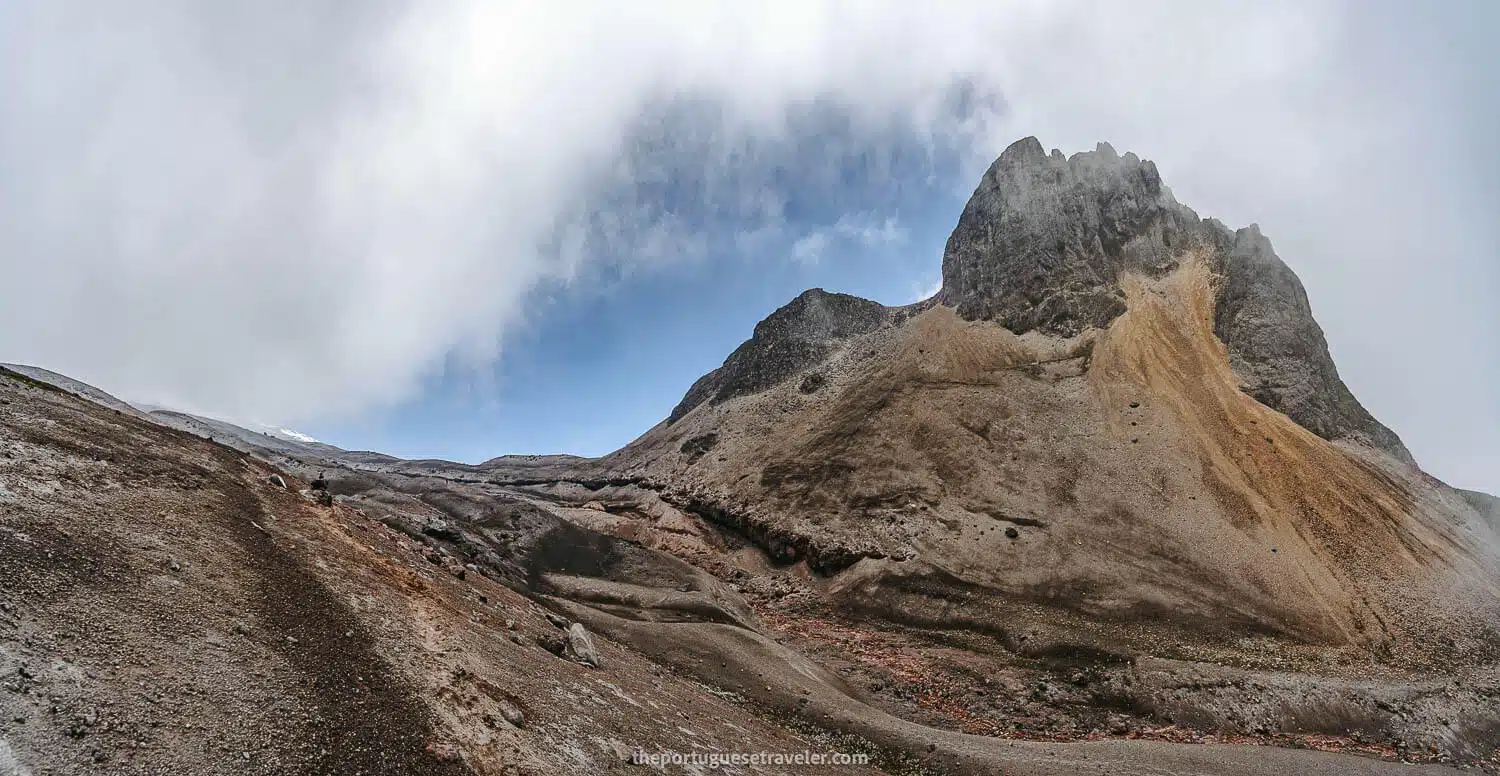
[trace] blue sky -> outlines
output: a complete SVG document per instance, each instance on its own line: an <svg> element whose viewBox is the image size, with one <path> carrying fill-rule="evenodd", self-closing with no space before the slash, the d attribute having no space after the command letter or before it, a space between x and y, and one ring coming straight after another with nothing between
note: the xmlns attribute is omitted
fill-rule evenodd
<svg viewBox="0 0 1500 776"><path fill-rule="evenodd" d="M438 457L475 463L505 453L569 453L596 456L617 449L664 418L695 379L719 365L763 317L808 288L819 287L898 305L929 296L939 283L942 248L980 171L964 168L956 149L932 149L914 137L852 138L828 118L798 124L799 131L757 150L741 169L717 168L711 176L734 187L770 185L780 196L774 209L710 215L686 193L704 188L706 175L691 164L708 152L683 146L682 137L693 133L679 124L656 125L656 132L678 140L654 151L676 165L669 180L629 194L670 212L694 238L690 257L658 268L636 268L629 255L597 258L591 276L538 288L527 301L525 324L508 331L499 361L477 367L457 358L425 380L418 396L387 411L338 423L306 425L304 432L342 446L376 450L406 457Z"/></svg>
<svg viewBox="0 0 1500 776"><path fill-rule="evenodd" d="M363 421L306 427L307 433L341 445L380 450L405 457L442 457L473 462L504 453L566 452L593 456L615 449L664 418L695 378L717 366L747 336L758 320L808 287L823 287L895 304L911 301L924 281L932 284L947 222L933 219L914 227L906 243L854 249L835 245L815 264L760 257L719 257L665 274L637 275L619 280L606 291L575 293L564 291L535 307L527 328L509 334L502 360L478 374L462 366L426 382L418 399Z"/></svg>

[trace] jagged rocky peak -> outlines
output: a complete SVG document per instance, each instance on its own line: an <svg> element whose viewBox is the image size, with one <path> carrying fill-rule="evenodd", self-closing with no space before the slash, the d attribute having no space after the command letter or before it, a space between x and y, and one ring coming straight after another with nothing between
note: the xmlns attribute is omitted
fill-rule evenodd
<svg viewBox="0 0 1500 776"><path fill-rule="evenodd" d="M966 318L996 320L1017 333L1036 330L1068 337L1089 328L1103 328L1124 311L1124 298L1117 281L1122 268L1154 272L1170 268L1183 247L1195 240L1218 243L1223 234L1174 201L1153 163L1128 153L1122 157L1104 142L1095 150L1065 158L1056 150L1049 156L1034 136L1012 144L989 168L964 210L946 246L943 262L943 287L939 301L956 308Z"/></svg>
<svg viewBox="0 0 1500 776"><path fill-rule="evenodd" d="M1034 136L1012 143L989 168L964 210L945 248L940 302L953 307L966 319L995 321L1018 333L1033 331L1068 337L1091 328L1105 328L1126 309L1120 276L1131 271L1154 275L1172 270L1189 249L1201 252L1221 279L1216 302L1215 333L1227 347L1232 365L1248 393L1326 439L1347 438L1378 447L1405 461L1412 460L1397 435L1372 418L1341 381L1299 279L1276 254L1256 225L1232 232L1216 220L1204 219L1175 200L1153 163L1130 153L1120 155L1107 143L1066 158L1055 149L1049 156Z"/></svg>
<svg viewBox="0 0 1500 776"><path fill-rule="evenodd" d="M696 381L668 418L672 423L706 401L717 403L736 396L754 393L770 387L825 359L841 341L878 329L890 319L890 309L879 303L846 294L828 292L820 288L807 290L756 325L752 337L735 350L721 366Z"/></svg>

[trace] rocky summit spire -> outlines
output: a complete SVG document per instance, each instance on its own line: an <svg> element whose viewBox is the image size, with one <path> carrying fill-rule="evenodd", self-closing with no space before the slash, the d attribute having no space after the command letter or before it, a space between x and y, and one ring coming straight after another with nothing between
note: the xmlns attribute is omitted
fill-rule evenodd
<svg viewBox="0 0 1500 776"><path fill-rule="evenodd" d="M1068 337L1090 327L1104 327L1125 309L1116 278L1122 269L1157 271L1167 268L1196 234L1210 232L1190 210L1175 203L1152 164L1130 154L1120 157L1108 143L1066 159L1057 151L1048 157L1035 137L1014 142L991 166L965 208L944 252L942 302L957 308L965 318L996 320L1019 334L1035 329Z"/></svg>
<svg viewBox="0 0 1500 776"><path fill-rule="evenodd" d="M1299 279L1276 255L1256 226L1234 232L1176 202L1153 163L1100 142L1095 151L1065 157L1057 150L1048 155L1035 137L1012 143L989 168L966 206L946 246L943 262L943 287L937 299L970 320L995 320L1018 334L1034 330L1063 337L1106 326L1126 309L1119 278L1127 270L1155 275L1172 270L1186 250L1202 250L1221 279L1216 304L1215 333L1228 348L1231 362L1247 393L1324 438L1359 440L1410 462L1410 456L1396 434L1374 419L1341 382Z"/></svg>

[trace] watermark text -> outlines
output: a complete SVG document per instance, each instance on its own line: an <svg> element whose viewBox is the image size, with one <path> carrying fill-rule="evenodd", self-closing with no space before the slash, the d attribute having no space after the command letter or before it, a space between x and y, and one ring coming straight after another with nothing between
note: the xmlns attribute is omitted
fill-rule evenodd
<svg viewBox="0 0 1500 776"><path fill-rule="evenodd" d="M631 762L636 765L653 767L676 766L705 766L711 768L727 766L835 766L868 765L871 759L867 754L819 751L781 752L726 752L704 751L683 752L666 750L653 751L634 749L631 756Z"/></svg>

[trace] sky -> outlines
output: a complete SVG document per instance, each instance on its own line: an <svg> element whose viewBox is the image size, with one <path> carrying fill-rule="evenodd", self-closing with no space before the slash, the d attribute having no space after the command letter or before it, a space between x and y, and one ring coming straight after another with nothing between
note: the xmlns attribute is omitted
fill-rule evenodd
<svg viewBox="0 0 1500 776"><path fill-rule="evenodd" d="M245 422L292 427L344 447L474 462L504 453L607 453L661 420L696 377L718 365L762 317L810 286L901 304L936 290L943 244L980 173L1007 144L1029 134L1069 154L1105 141L1155 161L1179 200L1234 227L1257 222L1303 281L1345 381L1373 413L1400 434L1426 469L1455 485L1500 492L1500 155L1491 139L1500 119L1500 58L1489 50L1500 7L1491 2L1027 2L516 3L445 0L332 3L0 1L0 360L40 364L126 397Z"/></svg>

